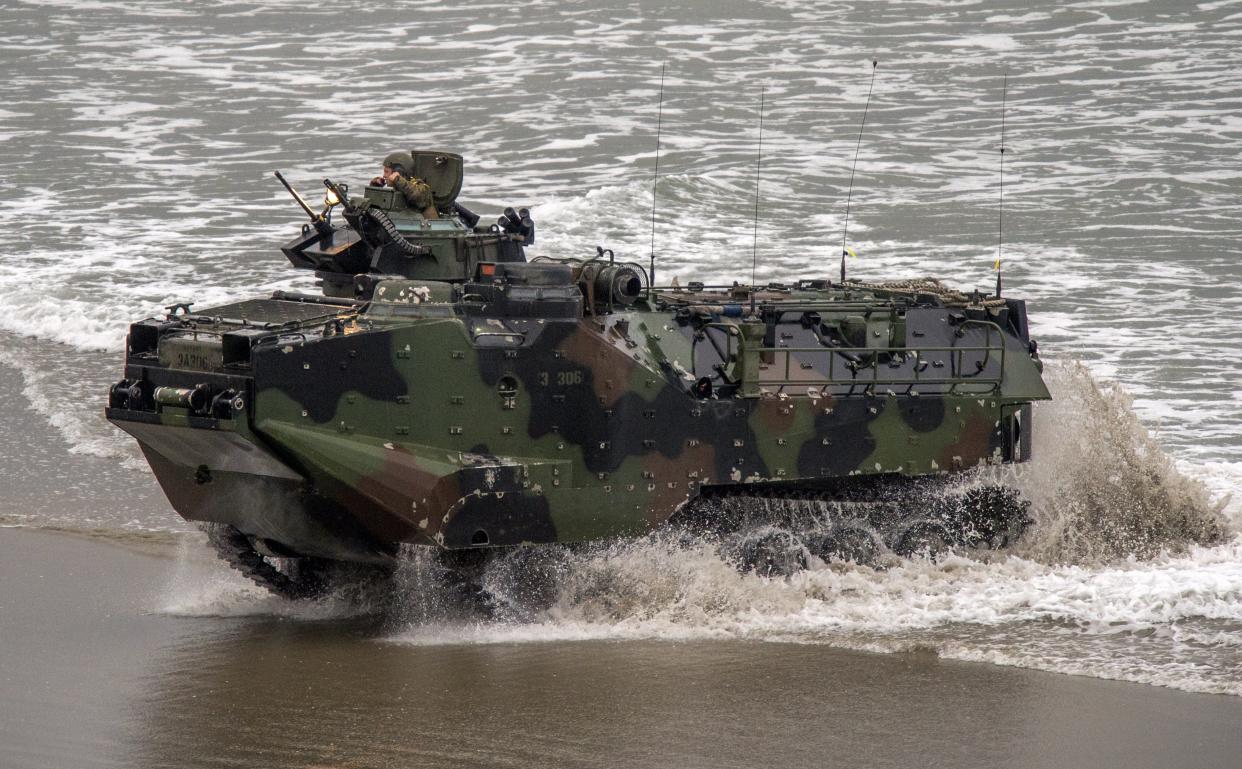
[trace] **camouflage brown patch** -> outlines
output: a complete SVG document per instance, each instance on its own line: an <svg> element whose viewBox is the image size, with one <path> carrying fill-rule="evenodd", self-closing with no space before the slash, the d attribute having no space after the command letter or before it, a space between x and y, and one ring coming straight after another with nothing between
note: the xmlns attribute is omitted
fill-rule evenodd
<svg viewBox="0 0 1242 769"><path fill-rule="evenodd" d="M717 460L715 447L707 442L689 446L677 457L669 457L656 452L650 452L642 458L641 463L645 473L649 497L646 509L646 520L655 526L667 520L683 502L698 495L698 485L709 475Z"/></svg>
<svg viewBox="0 0 1242 769"><path fill-rule="evenodd" d="M616 349L603 338L581 324L576 332L566 337L558 347L567 359L590 371L593 390L601 405L612 405L628 387L630 379L638 365L633 359Z"/></svg>
<svg viewBox="0 0 1242 769"><path fill-rule="evenodd" d="M358 479L357 491L378 506L404 519L418 537L431 537L441 529L443 513L462 495L457 474L442 475L424 470L420 465L418 457L399 444L388 444L393 447L386 451L384 464L376 473Z"/></svg>
<svg viewBox="0 0 1242 769"><path fill-rule="evenodd" d="M975 465L981 459L990 457L994 430L994 419L985 414L974 414L965 418L955 441L939 453L937 460L941 468L948 470L964 469Z"/></svg>

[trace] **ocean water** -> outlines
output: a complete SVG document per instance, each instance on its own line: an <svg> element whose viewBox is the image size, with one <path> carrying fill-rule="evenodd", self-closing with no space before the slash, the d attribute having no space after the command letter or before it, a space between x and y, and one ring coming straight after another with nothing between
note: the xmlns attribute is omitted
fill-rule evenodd
<svg viewBox="0 0 1242 769"><path fill-rule="evenodd" d="M107 385L117 378L126 325L181 300L206 305L311 282L291 271L276 247L300 225L300 212L270 174L278 169L307 194L325 174L360 184L392 148L433 146L461 152L468 160L463 202L489 216L507 205L531 205L539 230L538 255L592 255L597 244L645 262L653 239L660 279L747 280L754 258L759 281L836 275L848 192L852 276L874 279L936 275L966 289L993 285L1003 177L1003 274L1008 294L1027 297L1056 400L1038 407L1036 460L1010 477L1035 501L1038 523L1028 542L1008 556L894 564L885 569L825 566L783 581L739 575L707 548L680 550L658 540L607 546L574 558L554 608L536 616L481 624L427 614L416 595L397 608L385 641L397 644L547 643L583 639L741 639L890 651L929 649L946 657L1242 696L1242 330L1242 2L758 2L439 4L240 2L14 2L0 6L0 226L8 235L0 265L0 360L14 416L0 421L3 457L36 463L53 482L32 488L7 473L0 522L17 526L195 538L157 493L133 442L101 419ZM222 571L214 583L172 584L159 610L174 614L262 613L322 620L350 607L291 607L262 596ZM760 88L765 94L757 244L752 254ZM660 65L666 65L659 178L652 190ZM865 132L857 134L875 60L879 62ZM860 152L852 191L846 191L856 145ZM1006 156L1001 174L1002 81Z"/></svg>

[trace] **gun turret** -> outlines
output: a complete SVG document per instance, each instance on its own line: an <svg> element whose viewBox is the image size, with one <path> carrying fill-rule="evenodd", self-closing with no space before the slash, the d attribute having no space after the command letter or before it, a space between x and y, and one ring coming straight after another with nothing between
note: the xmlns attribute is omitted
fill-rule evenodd
<svg viewBox="0 0 1242 769"><path fill-rule="evenodd" d="M379 248L394 247L401 252L411 256L423 256L428 252L425 248L412 243L404 237L390 217L382 210L368 204L361 206L355 205L346 195L347 190L326 177L322 182L330 195L335 197L343 207L343 215L349 224L369 246Z"/></svg>
<svg viewBox="0 0 1242 769"><path fill-rule="evenodd" d="M533 226L526 208L509 209L513 224L504 232L499 226L479 227L479 216L455 201L461 179L459 158L442 153L417 155L431 171L439 173L437 189L443 192L441 211L453 212L454 216L427 220L406 205L392 205L393 190L366 186L364 193L351 199L349 186L321 176L327 208L317 216L308 203L286 183L286 187L311 218L312 225L303 223L301 234L283 245L282 250L294 266L314 271L326 296L350 299L369 296L366 280L360 283L356 276L365 275L367 280L401 278L447 282L465 282L474 279L479 263L525 263L524 247L533 240ZM340 208L336 219L330 219L331 209Z"/></svg>

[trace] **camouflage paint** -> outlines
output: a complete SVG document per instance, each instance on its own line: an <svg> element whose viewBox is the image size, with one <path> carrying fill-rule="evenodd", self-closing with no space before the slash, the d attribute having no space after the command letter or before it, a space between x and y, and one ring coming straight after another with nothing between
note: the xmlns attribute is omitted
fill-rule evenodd
<svg viewBox="0 0 1242 769"><path fill-rule="evenodd" d="M380 290L369 309L340 309L344 321L331 330L293 333L254 349L251 358L253 401L245 419L211 420L214 429L233 429L290 469L302 497L326 499L335 515L376 543L419 542L455 548L537 541L575 541L637 533L664 522L706 485L804 484L861 474L920 475L958 470L1002 459L1002 406L1015 404L1005 388L1017 382L1028 400L1039 371L1021 350L1009 356L1001 385L986 392L930 392L914 397L883 384L842 393L814 361L819 352L790 353L813 384L779 387L781 352L741 351L733 368L750 379L754 397L695 398L690 392L693 347L669 311L642 305L606 317L568 318L465 317L447 303L410 303L413 284L404 280L399 291ZM192 337L170 336L157 365L170 369L201 361L204 375L218 368L219 352L209 341L196 353ZM283 543L294 550L316 550L261 521L262 510L238 527ZM158 453L157 472L219 463L206 453L190 461ZM742 344L762 344L762 326L740 322ZM166 407L154 418L169 427L192 418ZM194 518L193 505L173 499L182 513ZM153 379L159 372L149 365L135 377Z"/></svg>
<svg viewBox="0 0 1242 769"><path fill-rule="evenodd" d="M316 270L328 298L286 294L132 324L124 378L111 392L107 417L136 436L175 508L188 519L227 523L279 552L352 560L384 559L403 541L457 549L534 542L568 542L636 534L661 525L706 488L803 490L857 476L923 476L1018 459L1017 420L1034 400L1047 398L1020 301L957 294L927 281L901 288L806 282L792 289L662 290L636 300L640 267L593 260L594 264L524 263L523 236L466 227L457 214L427 222L388 189L367 188L365 204L345 204L346 225L315 221L281 249L295 267ZM461 184L460 155L414 152L415 177L427 178L441 211L453 211ZM615 270L624 270L629 293L613 294ZM388 212L368 224L365 206Z"/></svg>

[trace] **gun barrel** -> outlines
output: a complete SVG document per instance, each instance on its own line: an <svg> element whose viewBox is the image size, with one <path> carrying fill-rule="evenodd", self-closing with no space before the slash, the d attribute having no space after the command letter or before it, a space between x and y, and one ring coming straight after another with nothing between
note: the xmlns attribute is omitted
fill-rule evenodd
<svg viewBox="0 0 1242 769"><path fill-rule="evenodd" d="M318 221L320 217L316 214L302 197L283 176L280 171L274 171L275 176L292 196L312 221Z"/></svg>

